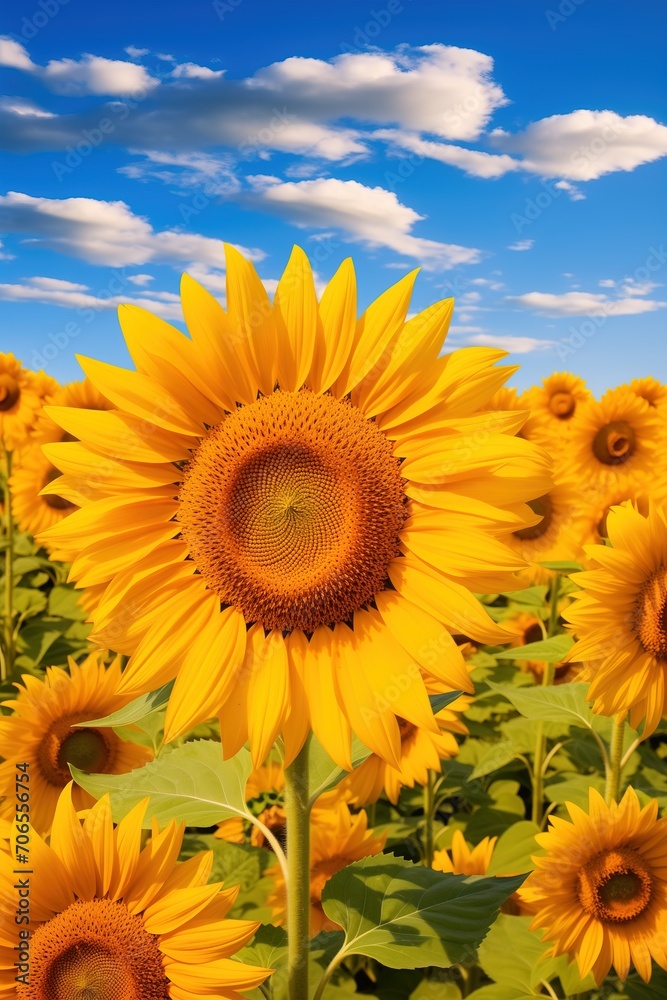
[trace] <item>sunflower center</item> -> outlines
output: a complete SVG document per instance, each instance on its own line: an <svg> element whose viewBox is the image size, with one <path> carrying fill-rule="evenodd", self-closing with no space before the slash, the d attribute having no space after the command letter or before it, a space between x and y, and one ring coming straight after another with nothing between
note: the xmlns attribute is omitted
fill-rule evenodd
<svg viewBox="0 0 667 1000"><path fill-rule="evenodd" d="M0 373L0 412L6 411L12 408L18 400L20 396L20 388L19 384L12 376L7 373Z"/></svg>
<svg viewBox="0 0 667 1000"><path fill-rule="evenodd" d="M203 439L187 468L180 494L179 522L197 570L223 603L239 607L248 622L261 622L266 629L314 631L320 625L346 621L385 586L388 564L399 554L398 535L406 514L403 481L389 441L349 403L303 390L295 393L278 391L230 414Z"/></svg>
<svg viewBox="0 0 667 1000"><path fill-rule="evenodd" d="M651 653L660 660L667 660L667 569L662 567L650 576L645 583L640 593L634 612L634 625L635 631L645 651Z"/></svg>
<svg viewBox="0 0 667 1000"><path fill-rule="evenodd" d="M553 515L553 506L550 498L547 494L541 497L527 502L533 512L543 518L536 524L513 532L514 536L523 540L534 540L543 536L549 530Z"/></svg>
<svg viewBox="0 0 667 1000"><path fill-rule="evenodd" d="M634 453L636 446L636 436L635 432L628 422L623 420L617 420L609 423L598 430L593 441L593 452L597 459L605 465L617 465L625 463Z"/></svg>
<svg viewBox="0 0 667 1000"><path fill-rule="evenodd" d="M49 728L39 744L37 755L41 775L48 784L63 787L71 780L69 763L82 770L94 773L104 773L109 771L113 764L117 739L111 730L83 729L75 729L77 722L85 721L85 716L67 716L54 722Z"/></svg>
<svg viewBox="0 0 667 1000"><path fill-rule="evenodd" d="M65 499L54 494L47 494L42 497L43 502L49 507L55 510L61 511L74 509L76 505ZM61 473L55 467L51 467L44 479L42 486L44 488L56 479L60 477Z"/></svg>
<svg viewBox="0 0 667 1000"><path fill-rule="evenodd" d="M147 932L140 917L131 915L123 903L102 899L78 901L37 928L32 937L31 946L30 986L17 985L17 995L28 1000L169 1000L169 982L165 974L156 936Z"/></svg>
<svg viewBox="0 0 667 1000"><path fill-rule="evenodd" d="M544 632L540 622L535 622L527 627L524 631L523 638L523 644L525 645L544 640Z"/></svg>
<svg viewBox="0 0 667 1000"><path fill-rule="evenodd" d="M575 408L575 398L569 391L559 391L554 393L549 399L548 405L550 412L560 419L567 419L573 415Z"/></svg>
<svg viewBox="0 0 667 1000"><path fill-rule="evenodd" d="M407 741L413 734L417 728L415 725L402 718L397 716L396 719L398 724L400 737L402 743Z"/></svg>
<svg viewBox="0 0 667 1000"><path fill-rule="evenodd" d="M653 876L650 868L639 854L631 848L622 847L616 849L603 851L591 859L579 872L578 892L580 901L585 911L604 923L619 923L631 921L639 916L650 903L653 885Z"/></svg>

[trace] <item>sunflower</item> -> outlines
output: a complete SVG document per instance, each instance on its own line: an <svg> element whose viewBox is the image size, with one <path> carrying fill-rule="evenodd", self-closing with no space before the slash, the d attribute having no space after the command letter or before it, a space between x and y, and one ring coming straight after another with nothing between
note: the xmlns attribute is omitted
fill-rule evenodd
<svg viewBox="0 0 667 1000"><path fill-rule="evenodd" d="M38 412L46 395L57 387L57 383L43 372L35 373L25 369L12 353L0 353L0 442L7 451L13 451L27 440L29 433L36 421Z"/></svg>
<svg viewBox="0 0 667 1000"><path fill-rule="evenodd" d="M584 539L586 511L576 480L565 476L557 469L555 475L555 486L542 496L528 503L535 516L530 524L514 531L508 540L511 547L530 565L518 575L523 587L546 583L552 578L554 572L542 566L541 562L578 560L582 553L582 543Z"/></svg>
<svg viewBox="0 0 667 1000"><path fill-rule="evenodd" d="M629 710L631 727L637 728L644 719L644 738L652 733L667 710L667 511L652 504L644 517L629 501L611 510L607 519L607 529L611 547L603 545L585 547L593 569L572 575L572 579L582 588L564 614L578 638L567 659L586 662L583 678L590 682L588 696L596 713L624 717Z"/></svg>
<svg viewBox="0 0 667 1000"><path fill-rule="evenodd" d="M365 857L381 853L386 843L386 834L375 835L368 827L367 815L363 810L353 815L345 802L339 798L334 800L328 795L326 807L322 808L315 807L312 814L310 844L310 932L313 937L321 931L339 930L340 926L328 918L322 906L321 897L325 885L336 872ZM266 871L266 875L274 879L274 890L268 901L273 910L274 923L284 923L286 915L286 891L281 866L277 863Z"/></svg>
<svg viewBox="0 0 667 1000"><path fill-rule="evenodd" d="M527 522L525 501L549 489L548 456L530 443L513 437L522 415L477 412L509 374L493 365L504 352L475 347L438 357L451 315L451 300L444 300L405 322L415 272L400 280L356 319L356 285L351 261L344 262L317 303L312 273L303 251L295 247L272 304L251 264L227 247L227 314L201 286L185 275L182 286L183 308L192 339L138 307L121 307L120 318L136 372L84 358L81 364L94 385L119 409L105 413L52 406L50 415L80 442L52 445L49 454L65 474L56 488L74 503L93 485L81 508L42 535L50 543L76 552L71 576L80 586L109 585L93 615L95 640L131 656L119 689L133 697L176 677L165 721L168 741L218 713L227 758L249 739L255 767L262 763L279 732L284 735L288 765L300 750L310 726L335 762L350 770L350 730L387 762L400 765L399 717L438 733L417 664L437 644L439 671L452 688L470 682L449 672L450 628L496 644L507 639L473 593L506 590L523 564L502 538Z"/></svg>
<svg viewBox="0 0 667 1000"><path fill-rule="evenodd" d="M453 835L451 850L439 850L434 853L432 867L437 870L458 875L485 875L490 865L494 848L499 837L484 837L473 849L466 841L462 832L457 829Z"/></svg>
<svg viewBox="0 0 667 1000"><path fill-rule="evenodd" d="M532 412L523 433L528 439L537 441L550 449L562 449L569 437L575 416L581 404L591 398L591 394L584 381L576 375L566 372L554 373L543 380L542 385L533 387L523 394L521 403Z"/></svg>
<svg viewBox="0 0 667 1000"><path fill-rule="evenodd" d="M99 392L89 379L84 379L79 381L72 381L59 388L49 397L48 404L40 413L32 437L35 442L41 445L52 443L76 440L73 436L64 431L50 416L49 406L64 407L73 407L89 410L108 410L113 409L113 405Z"/></svg>
<svg viewBox="0 0 667 1000"><path fill-rule="evenodd" d="M603 482L582 483L581 494L585 512L584 545L595 545L608 540L607 518L612 508L630 500L644 516L648 513L649 498L662 506L667 499L667 478L650 481L642 477L622 476L610 485Z"/></svg>
<svg viewBox="0 0 667 1000"><path fill-rule="evenodd" d="M570 820L551 817L549 831L536 836L536 842L547 851L546 856L533 858L536 868L519 891L519 896L534 908L533 929L543 928L543 939L553 943L549 953L555 956L566 954L572 959L576 957L580 977L584 979L592 971L598 986L612 967L622 980L626 979L632 963L645 982L651 978L651 958L667 970L667 951L664 929L667 912L667 818L658 819L658 803L654 799L642 809L634 789L628 788L620 803L613 802L607 807L598 792L591 788L588 813L573 804L567 803Z"/></svg>
<svg viewBox="0 0 667 1000"><path fill-rule="evenodd" d="M18 694L14 700L3 702L14 714L0 717L0 756L5 760L0 765L0 796L6 796L0 808L0 815L11 818L17 762L27 762L30 770L31 798L31 822L38 831L45 834L50 829L60 791L72 779L68 765L72 764L88 772L122 774L141 766L153 757L148 749L121 739L112 728L77 728L77 723L105 717L128 703L129 697L116 694L121 675L119 658L106 668L98 653L91 653L80 666L70 659L69 672L55 667L48 668L44 680L25 674L17 686ZM91 805L94 799L79 786L74 786L73 797L77 810Z"/></svg>
<svg viewBox="0 0 667 1000"><path fill-rule="evenodd" d="M279 840L284 840L286 827L286 818L283 800L285 784L284 769L280 763L271 760L252 772L247 780L245 794L246 800L257 817ZM246 825L241 818L231 818L220 823L215 833L216 838L235 843L244 843L246 839ZM250 843L258 847L266 846L266 838L260 829L251 823Z"/></svg>
<svg viewBox="0 0 667 1000"><path fill-rule="evenodd" d="M353 804L362 805L375 802L384 791L391 803L397 804L402 786L426 785L429 771L441 771L441 760L457 756L459 746L453 734L468 735L468 730L460 715L469 705L470 699L463 696L434 715L439 728L438 734L420 728L399 717L398 721L401 738L400 769L394 768L374 753L338 785L342 794Z"/></svg>
<svg viewBox="0 0 667 1000"><path fill-rule="evenodd" d="M650 406L654 407L663 412L667 407L667 386L651 376L632 380L629 384L629 389L646 401Z"/></svg>
<svg viewBox="0 0 667 1000"><path fill-rule="evenodd" d="M136 806L114 831L108 795L93 805L82 825L77 816L68 785L59 797L49 846L33 831L30 835L30 870L24 875L29 894L28 924L15 924L18 901L16 862L7 851L0 855L0 991L19 1000L38 998L95 998L99 1000L200 1000L204 996L235 1000L264 981L270 970L244 965L230 957L254 935L258 923L225 919L239 888L223 889L221 883L206 884L213 864L211 851L177 863L184 831L173 820L161 833L154 822L151 841L141 850L142 823L148 799Z"/></svg>
<svg viewBox="0 0 667 1000"><path fill-rule="evenodd" d="M606 488L612 488L630 477L636 482L640 478L663 476L665 471L664 449L657 447L665 438L664 422L656 409L625 385L607 392L600 401L589 401L578 409L567 451L567 459L572 471L582 482L597 483Z"/></svg>

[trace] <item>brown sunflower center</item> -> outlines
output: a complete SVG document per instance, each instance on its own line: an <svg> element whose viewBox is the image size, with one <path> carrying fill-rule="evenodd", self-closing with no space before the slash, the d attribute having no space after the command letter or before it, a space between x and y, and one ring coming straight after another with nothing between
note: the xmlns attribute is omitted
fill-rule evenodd
<svg viewBox="0 0 667 1000"><path fill-rule="evenodd" d="M7 373L0 373L0 412L6 411L12 408L19 399L20 395L20 388L19 384L12 376Z"/></svg>
<svg viewBox="0 0 667 1000"><path fill-rule="evenodd" d="M115 759L118 740L112 730L76 729L76 723L85 720L86 716L77 715L64 717L55 721L49 728L39 744L37 756L41 776L49 784L62 787L72 779L68 765L71 764L82 770L95 773L106 773L111 770Z"/></svg>
<svg viewBox="0 0 667 1000"><path fill-rule="evenodd" d="M593 441L593 451L596 458L605 465L619 465L628 461L636 449L636 435L634 430L628 422L623 420L610 422L598 430Z"/></svg>
<svg viewBox="0 0 667 1000"><path fill-rule="evenodd" d="M399 554L398 535L406 514L403 481L389 441L349 403L303 390L296 393L278 391L230 414L203 439L187 468L180 494L179 522L196 568L223 603L239 607L248 622L261 622L266 629L314 631L319 625L345 621L385 586L389 562Z"/></svg>
<svg viewBox="0 0 667 1000"><path fill-rule="evenodd" d="M558 418L563 420L571 417L574 413L576 402L574 396L568 391L562 390L553 393L549 399L548 406L550 411Z"/></svg>
<svg viewBox="0 0 667 1000"><path fill-rule="evenodd" d="M543 536L549 530L553 515L553 505L548 494L534 500L528 501L528 505L533 512L542 518L537 524L518 530L513 533L515 537L524 540L534 540Z"/></svg>
<svg viewBox="0 0 667 1000"><path fill-rule="evenodd" d="M65 499L54 494L45 494L42 498L43 502L49 507L55 510L62 511L74 509L76 505ZM60 477L61 473L55 467L51 467L45 477L42 486L44 488L56 479Z"/></svg>
<svg viewBox="0 0 667 1000"><path fill-rule="evenodd" d="M400 738L402 743L408 740L418 728L415 725L399 716L396 717L399 729Z"/></svg>
<svg viewBox="0 0 667 1000"><path fill-rule="evenodd" d="M523 638L523 644L525 645L544 640L544 632L540 622L536 622L531 624L524 629Z"/></svg>
<svg viewBox="0 0 667 1000"><path fill-rule="evenodd" d="M586 912L605 923L619 923L631 921L639 916L650 903L653 885L653 874L641 855L632 848L622 847L615 849L602 851L583 866L578 875L578 893L581 904Z"/></svg>
<svg viewBox="0 0 667 1000"><path fill-rule="evenodd" d="M17 995L24 1000L141 1000L169 1000L169 987L156 937L145 931L141 917L130 914L124 903L101 899L77 901L36 929L31 940L30 986L17 985Z"/></svg>
<svg viewBox="0 0 667 1000"><path fill-rule="evenodd" d="M662 567L650 576L646 581L641 591L635 607L634 618L634 627L639 640L646 651L663 660L667 660L667 568Z"/></svg>

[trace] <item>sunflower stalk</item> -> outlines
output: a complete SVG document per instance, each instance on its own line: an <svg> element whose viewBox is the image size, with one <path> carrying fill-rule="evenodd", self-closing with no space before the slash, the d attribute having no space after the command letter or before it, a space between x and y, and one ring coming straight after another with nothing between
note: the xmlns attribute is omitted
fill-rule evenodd
<svg viewBox="0 0 667 1000"><path fill-rule="evenodd" d="M308 1000L308 967L310 932L310 821L309 792L309 737L297 757L285 770L285 804L287 835L287 920L288 942L288 990L289 1000Z"/></svg>
<svg viewBox="0 0 667 1000"><path fill-rule="evenodd" d="M3 654L0 664L1 680L5 680L13 674L15 648L13 618L13 575L14 553L14 530L10 481L12 465L12 452L5 450L5 459L6 473L3 483L3 490L6 527L4 597Z"/></svg>
<svg viewBox="0 0 667 1000"><path fill-rule="evenodd" d="M540 722L537 729L532 777L532 804L531 819L540 829L543 821L543 811L545 764L551 758L546 758L546 739L544 727L544 723ZM560 574L556 573L552 583L550 597L550 610L547 637L556 634L558 626L558 600L560 588ZM550 686L553 682L555 674L555 663L546 663L542 677L542 686Z"/></svg>
<svg viewBox="0 0 667 1000"><path fill-rule="evenodd" d="M609 764L606 770L605 803L610 805L612 801L618 801L623 764L623 749L624 743L625 721L614 720L610 745Z"/></svg>

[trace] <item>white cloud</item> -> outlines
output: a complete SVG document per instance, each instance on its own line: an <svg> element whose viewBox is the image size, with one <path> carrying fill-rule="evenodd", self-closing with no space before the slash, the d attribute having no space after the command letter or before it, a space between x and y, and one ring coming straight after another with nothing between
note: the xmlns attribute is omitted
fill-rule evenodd
<svg viewBox="0 0 667 1000"><path fill-rule="evenodd" d="M147 285L154 280L154 276L149 274L139 273L139 274L128 276L128 281L137 286L142 287Z"/></svg>
<svg viewBox="0 0 667 1000"><path fill-rule="evenodd" d="M613 299L604 294L579 291L568 292L560 295L535 291L518 296L509 296L508 300L523 308L528 308L543 314L554 316L577 316L594 315L617 316L640 314L653 311L667 306L667 302L654 301L631 296L624 298Z"/></svg>
<svg viewBox="0 0 667 1000"><path fill-rule="evenodd" d="M514 354L523 354L552 349L556 342L550 340L541 340L530 337L507 335L496 335L483 332L478 332L466 338L466 343L472 345L496 347Z"/></svg>
<svg viewBox="0 0 667 1000"><path fill-rule="evenodd" d="M649 281L639 281L631 277L623 279L621 283L621 293L630 296L646 296L656 288L663 287L660 283Z"/></svg>
<svg viewBox="0 0 667 1000"><path fill-rule="evenodd" d="M207 67L188 62L176 66L172 71L171 76L177 79L185 78L188 79L210 79L220 77L224 75L224 70L219 70L215 71Z"/></svg>
<svg viewBox="0 0 667 1000"><path fill-rule="evenodd" d="M413 227L424 218L415 211L399 202L395 193L379 187L368 187L356 181L328 178L295 182L283 182L274 177L257 176L248 179L255 189L250 201L285 217L296 226L303 228L333 228L343 231L347 239L371 247L386 247L403 256L418 259L425 269L442 269L461 264L478 262L481 256L480 250L452 244L446 244L412 235Z"/></svg>
<svg viewBox="0 0 667 1000"><path fill-rule="evenodd" d="M467 325L454 325L450 326L449 331L450 334L458 335L462 334L485 333L486 328L474 325Z"/></svg>
<svg viewBox="0 0 667 1000"><path fill-rule="evenodd" d="M10 260L15 259L15 255L8 252L3 248L3 243L0 239L0 260Z"/></svg>
<svg viewBox="0 0 667 1000"><path fill-rule="evenodd" d="M498 155L449 144L422 139L417 134L385 129L374 132L372 137L387 141L392 147L407 150L421 157L458 167L471 176L494 179L521 168L520 162L505 154Z"/></svg>
<svg viewBox="0 0 667 1000"><path fill-rule="evenodd" d="M201 235L170 230L156 232L145 218L134 215L128 205L121 201L110 202L86 198L51 199L34 197L16 191L0 197L0 231L19 233L33 246L46 247L99 265L118 266L141 265L150 261L172 263L195 261L219 268L224 266L222 241ZM241 252L257 260L265 257L261 251L240 247Z"/></svg>
<svg viewBox="0 0 667 1000"><path fill-rule="evenodd" d="M507 247L509 250L518 252L527 251L531 249L535 243L535 239L522 239L524 240L519 240L512 244Z"/></svg>
<svg viewBox="0 0 667 1000"><path fill-rule="evenodd" d="M52 113L40 108L31 101L22 97L4 97L0 99L0 109L11 114L21 117L38 118L52 118L57 117Z"/></svg>
<svg viewBox="0 0 667 1000"><path fill-rule="evenodd" d="M614 279L603 279L598 282L600 287L611 288L615 287L616 283ZM572 275L565 275L568 276Z"/></svg>
<svg viewBox="0 0 667 1000"><path fill-rule="evenodd" d="M572 201L576 201L585 200L585 196L582 191L569 181L561 180L553 184L556 189L565 191L569 196Z"/></svg>
<svg viewBox="0 0 667 1000"><path fill-rule="evenodd" d="M505 285L501 282L481 277L469 279L469 284L486 287L493 291L501 290Z"/></svg>
<svg viewBox="0 0 667 1000"><path fill-rule="evenodd" d="M175 58L173 55L165 53L156 53L157 58L163 61L175 62Z"/></svg>
<svg viewBox="0 0 667 1000"><path fill-rule="evenodd" d="M129 45L123 50L132 58L138 58L144 55L149 54L150 50L146 48L140 48L133 45Z"/></svg>
<svg viewBox="0 0 667 1000"><path fill-rule="evenodd" d="M45 67L33 62L24 46L8 37L0 37L0 64L27 72L37 77L50 89L59 94L79 96L86 95L122 95L135 94L154 88L160 82L153 78L143 66L119 60L112 60L86 53L78 61L67 58L50 61Z"/></svg>
<svg viewBox="0 0 667 1000"><path fill-rule="evenodd" d="M240 183L234 171L231 158L225 154L216 155L201 153L170 153L157 150L129 150L135 155L143 156L144 160L118 168L118 172L130 178L142 180L153 178L181 189L198 188L207 198L232 194L239 190Z"/></svg>
<svg viewBox="0 0 667 1000"><path fill-rule="evenodd" d="M522 154L524 168L541 176L565 178L577 181L588 181L615 171L632 171L639 165L658 159L667 154L667 128L648 116L637 115L624 117L612 111L597 111L580 109L564 115L555 115L530 124L524 131L513 135L498 128L491 133L491 139L497 147L509 153Z"/></svg>
<svg viewBox="0 0 667 1000"><path fill-rule="evenodd" d="M98 293L91 292L87 286L45 277L31 277L22 284L0 283L0 299L7 301L22 302L35 302L72 309L115 310L120 304L131 304L143 307L167 319L182 320L183 317L178 294L166 292L157 292L148 297L136 297L124 295L109 295L108 290L102 289Z"/></svg>

